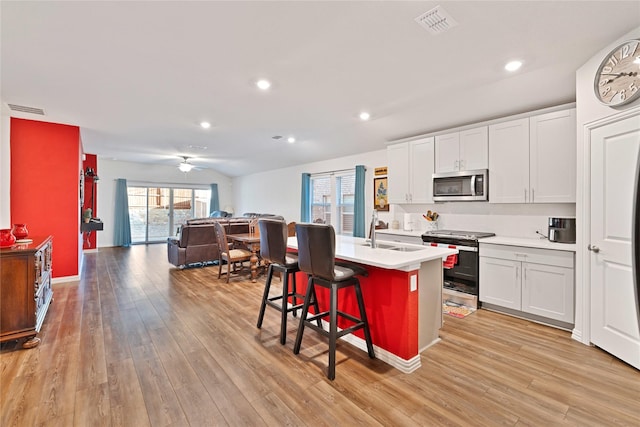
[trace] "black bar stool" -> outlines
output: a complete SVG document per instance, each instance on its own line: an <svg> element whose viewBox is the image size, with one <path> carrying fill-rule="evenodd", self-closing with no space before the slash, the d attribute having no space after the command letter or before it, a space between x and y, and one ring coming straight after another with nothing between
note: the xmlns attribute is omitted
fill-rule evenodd
<svg viewBox="0 0 640 427"><path fill-rule="evenodd" d="M292 311L295 318L298 309L302 308L304 295L296 293L296 284L295 273L299 271L297 256L286 252L288 228L284 220L262 218L258 221L260 233L260 252L262 259L269 263L268 271L258 319L256 327L261 328L263 322L266 306L270 306L281 312L281 326L280 341L282 345L286 343L287 314ZM274 270L282 274L282 294L274 297L269 296ZM293 276L291 291L289 291L289 275ZM292 297L292 305L288 305L288 299Z"/></svg>
<svg viewBox="0 0 640 427"><path fill-rule="evenodd" d="M309 327L329 338L329 363L327 376L332 381L335 377L336 342L338 338L355 331L359 329L363 329L369 357L375 358L372 342L359 280L355 275L367 275L367 270L353 263L335 263L335 232L332 226L320 224L296 224L296 231L298 246L298 259L299 269L309 275L307 289L294 348L294 354L298 354L300 349L305 326ZM351 315L338 310L338 289L354 286L360 314L360 318ZM329 311L319 312L315 295L315 285L330 289L330 300ZM338 316L348 319L353 325L338 332L337 327ZM325 317L329 317L329 332L322 328L320 324L316 325L311 323ZM314 303L315 313L307 318L310 303Z"/></svg>

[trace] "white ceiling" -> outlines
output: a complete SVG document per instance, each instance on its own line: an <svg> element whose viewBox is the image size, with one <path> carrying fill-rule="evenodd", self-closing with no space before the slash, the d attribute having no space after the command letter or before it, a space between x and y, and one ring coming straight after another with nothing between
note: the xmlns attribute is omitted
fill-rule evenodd
<svg viewBox="0 0 640 427"><path fill-rule="evenodd" d="M515 113L575 101L575 71L602 47L640 25L640 2L587 1L511 2L330 1L184 2L23 2L1 1L1 95L5 112L7 103L42 108L46 116L11 113L15 116L80 126L85 151L109 159L177 165L186 154L192 163L234 176L386 148L388 141ZM413 19L439 4L460 24L434 37ZM521 70L509 75L502 66L513 57L525 61ZM261 92L253 85L258 78L269 78L274 84L268 92ZM370 111L373 119L364 123L356 117L361 110ZM197 125L203 119L213 125L206 131ZM284 141L289 134L298 138L294 145ZM277 134L286 137L278 141L271 138Z"/></svg>

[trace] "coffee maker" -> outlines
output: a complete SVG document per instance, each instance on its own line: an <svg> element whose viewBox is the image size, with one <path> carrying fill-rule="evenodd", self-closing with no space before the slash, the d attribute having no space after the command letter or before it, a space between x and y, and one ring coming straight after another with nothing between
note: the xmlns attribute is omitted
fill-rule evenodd
<svg viewBox="0 0 640 427"><path fill-rule="evenodd" d="M576 223L575 217L549 217L548 230L548 238L550 242L567 243L576 243Z"/></svg>

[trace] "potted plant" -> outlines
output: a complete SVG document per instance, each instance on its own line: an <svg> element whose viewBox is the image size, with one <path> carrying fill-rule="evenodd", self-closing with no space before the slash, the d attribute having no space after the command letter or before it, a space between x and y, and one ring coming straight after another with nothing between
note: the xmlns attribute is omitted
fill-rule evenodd
<svg viewBox="0 0 640 427"><path fill-rule="evenodd" d="M92 216L92 209L90 208L86 208L83 213L83 219L85 223L89 223Z"/></svg>

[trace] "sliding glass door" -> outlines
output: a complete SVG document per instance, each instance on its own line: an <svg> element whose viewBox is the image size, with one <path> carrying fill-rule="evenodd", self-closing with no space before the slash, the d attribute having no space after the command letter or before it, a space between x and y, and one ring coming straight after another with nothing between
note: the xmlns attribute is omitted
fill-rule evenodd
<svg viewBox="0 0 640 427"><path fill-rule="evenodd" d="M167 238L176 234L178 228L188 220L194 218L208 217L210 190L186 188L134 186L128 186L128 193L129 209L132 239L132 243L148 243L165 242Z"/></svg>

